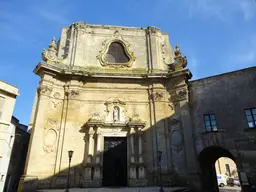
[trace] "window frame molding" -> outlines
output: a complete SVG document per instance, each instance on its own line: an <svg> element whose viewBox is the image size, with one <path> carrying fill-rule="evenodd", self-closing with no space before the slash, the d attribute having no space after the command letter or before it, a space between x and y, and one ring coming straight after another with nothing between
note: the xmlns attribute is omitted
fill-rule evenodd
<svg viewBox="0 0 256 192"><path fill-rule="evenodd" d="M122 36L120 35L118 31L116 31L113 38L109 40L105 40L102 44L103 46L103 50L99 52L99 54L97 57L97 58L102 66L106 67L119 68L131 67L134 62L136 59L133 52L131 51L130 50L130 44L124 40ZM120 43L123 47L124 51L129 60L128 62L124 63L117 63L107 62L105 59L106 55L108 52L110 45L115 42L118 43Z"/></svg>
<svg viewBox="0 0 256 192"><path fill-rule="evenodd" d="M219 131L218 128L217 123L217 119L215 113L205 113L207 114L203 114L203 119L205 131L207 133L215 133ZM212 124L211 120L210 115L214 115L216 123L216 126L217 130L213 130L212 128ZM209 120L211 129L209 132L206 127L205 116L209 116L210 120L210 122Z"/></svg>
<svg viewBox="0 0 256 192"><path fill-rule="evenodd" d="M256 130L256 118L255 120L252 112L252 109L256 109L256 107L249 107L251 108L246 108L244 109L244 113L246 121L247 127L246 129L252 130ZM253 121L254 127L251 127L247 124L249 123L247 118L246 111L246 110L250 110L251 116Z"/></svg>

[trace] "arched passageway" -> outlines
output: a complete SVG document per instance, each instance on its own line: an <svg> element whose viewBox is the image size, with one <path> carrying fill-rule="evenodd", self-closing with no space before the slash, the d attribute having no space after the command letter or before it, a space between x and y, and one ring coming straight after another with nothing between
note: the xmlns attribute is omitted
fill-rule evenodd
<svg viewBox="0 0 256 192"><path fill-rule="evenodd" d="M221 147L216 146L213 146L205 148L200 154L199 153L198 159L201 169L201 178L203 185L204 190L206 190L219 191L216 177L215 162L221 157L227 157L231 159L235 162L235 160L232 154L227 150Z"/></svg>

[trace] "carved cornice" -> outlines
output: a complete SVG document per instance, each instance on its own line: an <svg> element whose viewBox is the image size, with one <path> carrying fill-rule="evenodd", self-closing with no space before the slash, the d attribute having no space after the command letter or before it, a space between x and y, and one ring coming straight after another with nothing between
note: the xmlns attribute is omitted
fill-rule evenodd
<svg viewBox="0 0 256 192"><path fill-rule="evenodd" d="M176 75L173 73L168 72L167 70L160 73L158 72L149 74L148 75L146 71L142 73L141 71L127 71L120 69L118 73L113 73L113 69L109 68L105 68L104 71L102 68L98 68L93 71L89 71L89 69L85 67L77 66L69 66L59 63L57 64L59 65L53 65L42 62L38 64L34 70L34 74L35 73L41 76L41 75L45 73L45 71L50 71L54 74L57 75L78 77L78 76L82 78L87 77L93 77L110 78L108 77L114 78L131 79L135 79L164 78L168 78Z"/></svg>

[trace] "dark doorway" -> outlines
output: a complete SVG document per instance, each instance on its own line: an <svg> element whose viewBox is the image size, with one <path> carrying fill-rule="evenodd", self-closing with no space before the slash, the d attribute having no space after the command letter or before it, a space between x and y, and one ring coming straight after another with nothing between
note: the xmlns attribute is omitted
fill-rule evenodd
<svg viewBox="0 0 256 192"><path fill-rule="evenodd" d="M126 137L105 137L104 140L104 144L103 165L103 176L102 185L105 186L127 186L127 141Z"/></svg>
<svg viewBox="0 0 256 192"><path fill-rule="evenodd" d="M217 178L215 168L215 161L221 157L227 157L233 160L234 162L234 158L233 156L230 152L223 148L215 146L211 146L204 149L199 155L198 159L201 169L201 178L203 185L204 190L212 191L216 192L219 191L217 180Z"/></svg>

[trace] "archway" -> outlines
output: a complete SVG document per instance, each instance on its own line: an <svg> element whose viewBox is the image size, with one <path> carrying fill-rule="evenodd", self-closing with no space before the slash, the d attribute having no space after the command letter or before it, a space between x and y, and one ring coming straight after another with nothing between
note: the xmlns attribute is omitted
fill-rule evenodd
<svg viewBox="0 0 256 192"><path fill-rule="evenodd" d="M232 154L227 150L221 147L215 146L210 146L212 147L208 147L201 151L201 152L199 155L198 159L201 169L201 178L203 185L204 190L206 190L219 191L218 186L216 175L215 164L216 160L217 160L221 157L227 157L231 159L235 162L235 160Z"/></svg>

